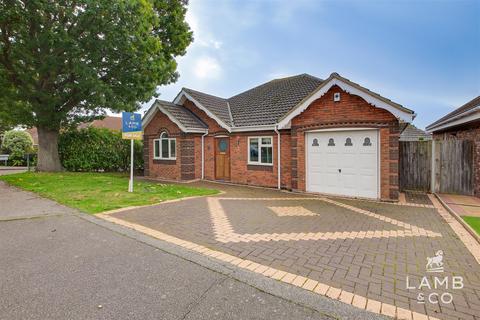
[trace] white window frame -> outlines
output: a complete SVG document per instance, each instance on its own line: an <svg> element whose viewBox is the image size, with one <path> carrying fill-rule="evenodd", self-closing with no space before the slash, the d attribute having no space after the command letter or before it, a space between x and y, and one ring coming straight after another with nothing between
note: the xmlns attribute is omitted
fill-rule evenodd
<svg viewBox="0 0 480 320"><path fill-rule="evenodd" d="M153 159L160 160L176 160L176 156L177 152L176 148L177 146L176 142L176 138L165 138L164 135L168 135L168 134L164 132L160 135L160 139L154 139L153 142ZM167 140L168 142L168 153L169 157L162 157L162 140ZM171 147L171 141L175 141L175 157L171 157L172 152ZM156 152L156 143L158 140L159 152L159 156L157 157L155 156Z"/></svg>
<svg viewBox="0 0 480 320"><path fill-rule="evenodd" d="M274 157L273 136L251 136L249 137L248 138L247 151L248 159L248 165L274 166L273 165L274 159ZM252 161L250 158L250 141L253 139L258 139L258 161ZM262 157L261 156L261 148L263 147L271 147L272 149L272 161L271 163L267 163L261 162ZM271 142L270 144L263 144L262 141L263 138L269 138Z"/></svg>

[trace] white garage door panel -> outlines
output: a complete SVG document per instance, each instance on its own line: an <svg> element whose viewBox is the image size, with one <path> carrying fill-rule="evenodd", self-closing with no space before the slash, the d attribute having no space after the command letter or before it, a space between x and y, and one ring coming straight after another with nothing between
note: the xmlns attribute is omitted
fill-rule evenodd
<svg viewBox="0 0 480 320"><path fill-rule="evenodd" d="M378 139L376 130L353 130L351 131L332 131L308 133L306 138L307 144L307 191L331 194L372 198L378 198ZM347 140L349 137L351 145Z"/></svg>

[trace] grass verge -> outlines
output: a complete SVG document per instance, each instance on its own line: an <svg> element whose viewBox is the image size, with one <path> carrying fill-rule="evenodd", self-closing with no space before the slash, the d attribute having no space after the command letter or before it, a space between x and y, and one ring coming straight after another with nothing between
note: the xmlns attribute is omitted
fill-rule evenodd
<svg viewBox="0 0 480 320"><path fill-rule="evenodd" d="M480 217L465 216L461 217L475 230L478 235L480 235Z"/></svg>
<svg viewBox="0 0 480 320"><path fill-rule="evenodd" d="M54 173L39 173L27 172L16 174L0 176L0 179L14 186L37 193L42 196L56 201L67 206L92 214L125 207L146 205L158 203L162 201L194 196L200 196L216 194L218 190L199 188L176 184L163 184L141 181L134 181L134 193L128 193L128 176L120 174L98 173L74 173L70 172Z"/></svg>

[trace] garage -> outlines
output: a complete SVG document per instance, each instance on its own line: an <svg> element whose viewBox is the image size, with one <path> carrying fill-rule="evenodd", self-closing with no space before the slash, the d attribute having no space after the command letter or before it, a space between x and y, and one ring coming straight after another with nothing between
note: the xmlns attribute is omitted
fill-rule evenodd
<svg viewBox="0 0 480 320"><path fill-rule="evenodd" d="M379 181L378 130L366 129L342 129L342 131L335 130L327 131L310 132L306 133L306 188L308 192L313 192L356 197L373 198L379 198Z"/></svg>

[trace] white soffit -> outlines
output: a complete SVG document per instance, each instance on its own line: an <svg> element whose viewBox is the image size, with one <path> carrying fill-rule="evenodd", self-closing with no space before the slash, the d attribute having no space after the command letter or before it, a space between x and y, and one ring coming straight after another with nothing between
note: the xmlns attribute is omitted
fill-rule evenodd
<svg viewBox="0 0 480 320"><path fill-rule="evenodd" d="M373 106L387 110L399 119L411 123L416 114L401 110L393 105L386 102L364 91L359 89L344 81L333 76L328 82L322 85L319 89L306 99L304 100L279 122L279 128L285 128L293 118L299 115L309 107L311 103L323 96L329 89L335 85L339 86L343 90L348 93L359 96Z"/></svg>
<svg viewBox="0 0 480 320"><path fill-rule="evenodd" d="M173 103L178 104L182 104L185 100L185 99L189 100L194 103L197 107L206 113L209 117L213 119L222 127L228 131L231 132L231 128L219 118L190 95L183 90L182 90L178 96L175 99Z"/></svg>

